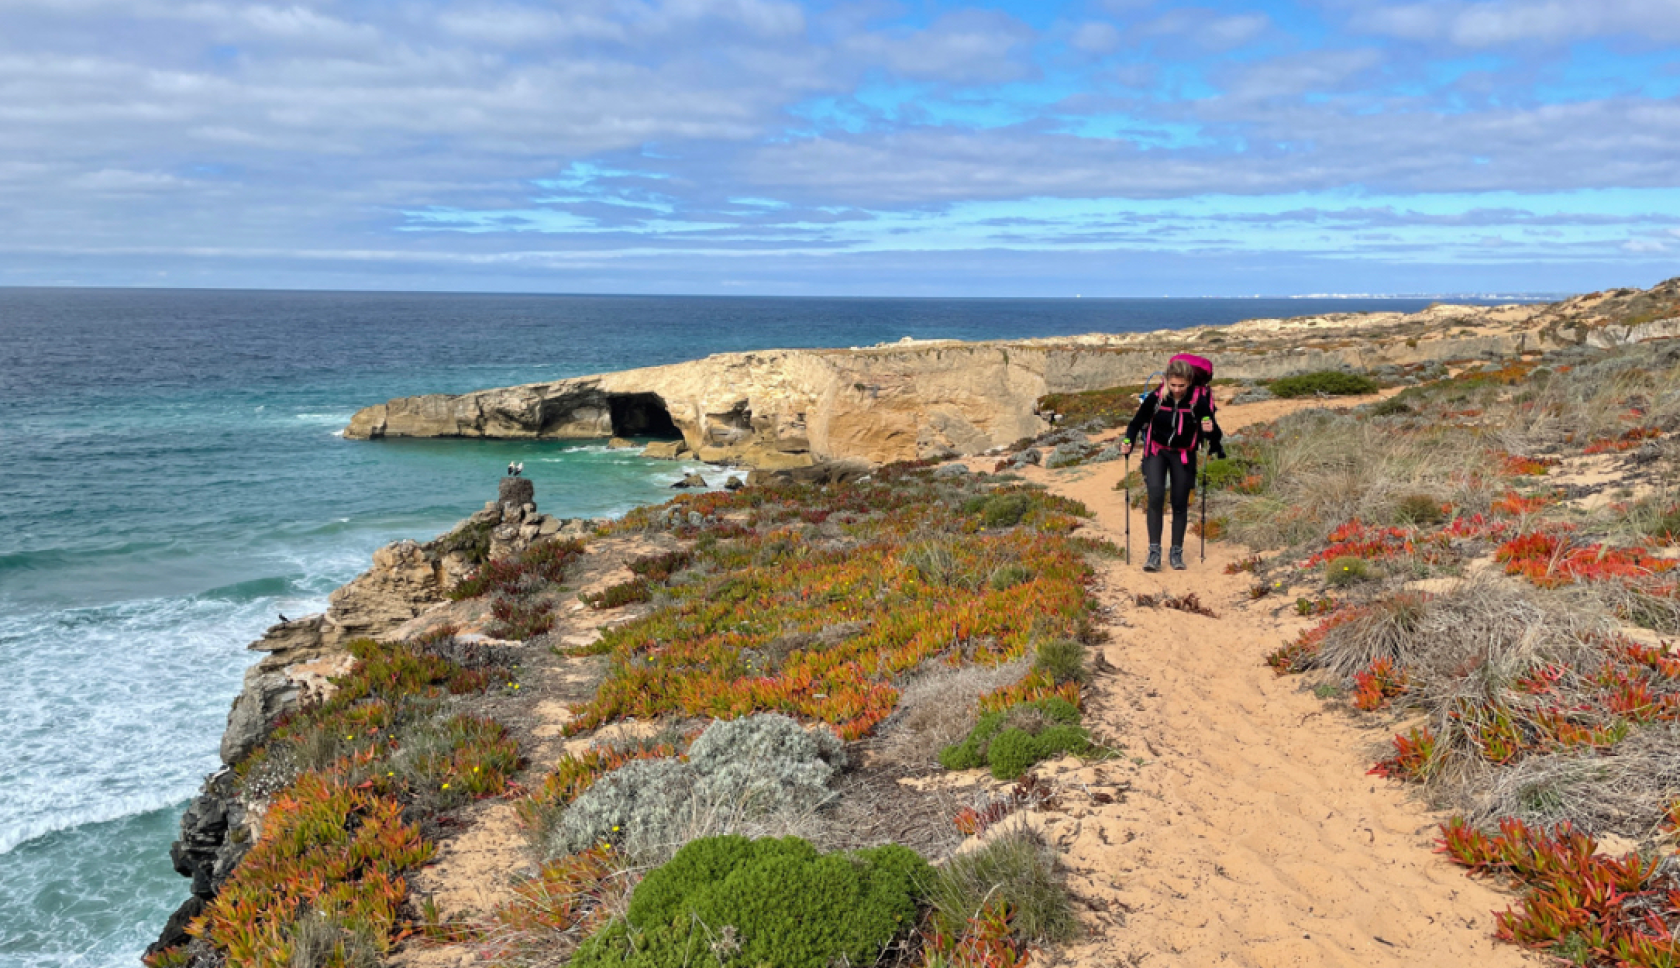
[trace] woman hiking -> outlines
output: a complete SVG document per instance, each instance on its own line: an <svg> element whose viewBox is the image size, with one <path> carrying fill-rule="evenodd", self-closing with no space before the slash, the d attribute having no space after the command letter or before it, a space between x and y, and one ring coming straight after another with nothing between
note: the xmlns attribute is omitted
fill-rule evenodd
<svg viewBox="0 0 1680 968"><path fill-rule="evenodd" d="M1169 564L1175 570L1184 570L1182 546L1189 515L1188 501L1196 479L1196 448L1205 440L1212 455L1223 458L1222 433L1216 421L1212 394L1206 385L1212 374L1211 364L1177 355L1169 362L1162 385L1145 396L1127 428L1121 447L1122 454L1130 454L1136 441L1143 444L1141 471L1147 490L1147 525L1149 548L1143 571L1160 571L1163 506L1170 485L1173 520Z"/></svg>

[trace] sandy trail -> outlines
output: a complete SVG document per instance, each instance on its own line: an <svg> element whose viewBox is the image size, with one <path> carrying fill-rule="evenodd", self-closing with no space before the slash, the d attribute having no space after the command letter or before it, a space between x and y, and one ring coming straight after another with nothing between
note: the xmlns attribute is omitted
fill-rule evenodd
<svg viewBox="0 0 1680 968"><path fill-rule="evenodd" d="M1391 730L1365 725L1301 689L1299 678L1276 678L1262 658L1305 626L1284 596L1249 601L1252 575L1223 573L1243 549L1224 543L1209 545L1204 565L1192 535L1186 542L1190 570L1149 575L1116 561L1102 566L1097 592L1109 612L1111 639L1100 650L1114 672L1099 676L1092 691L1091 720L1100 734L1118 738L1127 748L1118 769L1132 784L1125 799L1084 813L1073 836L1061 838L1074 889L1104 924L1092 938L1066 952L1066 960L1081 966L1479 966L1532 964L1521 950L1492 941L1493 910L1507 907L1512 899L1470 879L1431 852L1438 818L1392 783L1365 775L1377 746ZM1097 518L1087 534L1124 541L1124 501L1112 491L1121 463L1026 474L1093 509ZM1219 618L1135 606L1135 593L1197 593ZM1142 512L1134 512L1132 545L1140 560L1146 544ZM1244 413L1226 421L1232 429L1260 415Z"/></svg>

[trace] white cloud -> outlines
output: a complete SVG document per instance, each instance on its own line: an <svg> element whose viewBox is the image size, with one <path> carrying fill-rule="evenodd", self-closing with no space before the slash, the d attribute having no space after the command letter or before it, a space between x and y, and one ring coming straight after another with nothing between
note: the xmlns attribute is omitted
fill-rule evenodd
<svg viewBox="0 0 1680 968"><path fill-rule="evenodd" d="M1081 24L1075 28L1069 38L1069 42L1074 48L1086 53L1102 55L1111 53L1120 48L1123 41L1123 35L1117 27L1110 23L1102 21L1089 21Z"/></svg>
<svg viewBox="0 0 1680 968"><path fill-rule="evenodd" d="M1190 6L1170 10L1136 28L1140 36L1175 39L1206 51L1228 51L1244 46L1259 38L1271 25L1270 17L1262 13L1221 16L1210 10Z"/></svg>
<svg viewBox="0 0 1680 968"><path fill-rule="evenodd" d="M1240 99L1255 99L1331 92L1340 88L1350 79L1380 65L1385 60L1381 52L1371 49L1336 51L1315 51L1259 62L1237 72L1228 90L1229 96Z"/></svg>
<svg viewBox="0 0 1680 968"><path fill-rule="evenodd" d="M1398 4L1370 1L1352 17L1357 29L1414 40L1443 40L1462 47L1482 48L1521 43L1564 44L1596 36L1622 35L1654 41L1680 39L1680 0L1475 0L1445 0L1441 2Z"/></svg>
<svg viewBox="0 0 1680 968"><path fill-rule="evenodd" d="M867 64L879 64L904 77L958 83L994 83L1022 78L1034 72L1024 56L1036 34L1028 25L996 11L966 10L941 16L925 29L881 31L854 35L844 43L847 50Z"/></svg>

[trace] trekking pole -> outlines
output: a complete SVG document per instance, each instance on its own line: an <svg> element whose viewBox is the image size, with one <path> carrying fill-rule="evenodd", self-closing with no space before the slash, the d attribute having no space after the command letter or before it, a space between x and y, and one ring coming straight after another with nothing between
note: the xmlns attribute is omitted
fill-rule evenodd
<svg viewBox="0 0 1680 968"><path fill-rule="evenodd" d="M1201 521L1200 538L1201 560L1205 563L1206 556L1207 524L1207 483L1205 465L1201 472Z"/></svg>
<svg viewBox="0 0 1680 968"><path fill-rule="evenodd" d="M1125 560L1128 566L1132 564L1130 556L1130 539L1131 535L1130 516L1130 506L1131 508L1129 481L1129 453L1124 456L1124 472L1123 481L1125 509L1125 540L1126 544L1125 555Z"/></svg>

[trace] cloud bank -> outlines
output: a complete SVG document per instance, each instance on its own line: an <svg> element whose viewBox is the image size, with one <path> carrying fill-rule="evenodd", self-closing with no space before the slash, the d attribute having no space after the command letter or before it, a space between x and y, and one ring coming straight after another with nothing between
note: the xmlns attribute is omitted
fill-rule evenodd
<svg viewBox="0 0 1680 968"><path fill-rule="evenodd" d="M698 292L1161 295L1362 291L1558 290L1651 282L1678 273L1680 184L1680 0L1436 0L1400 4L1367 0L1186 4L1155 0L1038 4L645 0L602 4L560 0L308 0L278 5L211 0L0 0L0 284L193 285Z"/></svg>

